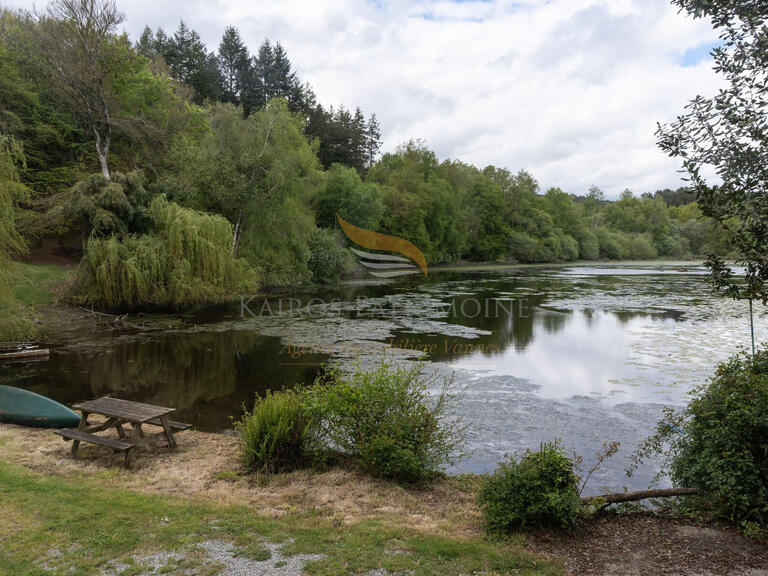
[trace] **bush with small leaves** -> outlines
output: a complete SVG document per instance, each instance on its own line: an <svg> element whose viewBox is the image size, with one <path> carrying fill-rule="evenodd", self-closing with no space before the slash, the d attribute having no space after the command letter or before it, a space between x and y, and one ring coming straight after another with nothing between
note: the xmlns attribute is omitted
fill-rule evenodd
<svg viewBox="0 0 768 576"><path fill-rule="evenodd" d="M518 460L511 458L500 463L495 472L484 480L477 498L489 533L497 535L533 528L569 529L574 527L581 509L581 503L578 492L578 478L574 472L572 462L565 454L559 442L542 444L537 452L528 451Z"/></svg>
<svg viewBox="0 0 768 576"><path fill-rule="evenodd" d="M330 384L316 386L309 395L323 441L329 449L339 451L370 475L406 482L417 482L430 478L454 461L463 443L463 427L452 412L455 395L452 389L452 379L423 373L423 366L418 364L408 367L391 365L383 360L376 369L330 374Z"/></svg>
<svg viewBox="0 0 768 576"><path fill-rule="evenodd" d="M692 399L686 408L679 411L667 410L665 418L658 424L656 433L643 443L636 454L636 466L646 458L661 454L666 456L661 471L670 475L676 486L699 489L700 495L692 499L697 507L717 517L740 525L745 531L754 534L764 531L768 522L768 347L762 347L755 356L743 351L718 366L710 383L694 391Z"/></svg>

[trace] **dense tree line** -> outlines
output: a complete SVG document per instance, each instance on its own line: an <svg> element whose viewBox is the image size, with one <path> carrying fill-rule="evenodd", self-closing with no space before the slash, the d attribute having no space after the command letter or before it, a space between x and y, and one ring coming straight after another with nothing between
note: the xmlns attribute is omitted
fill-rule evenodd
<svg viewBox="0 0 768 576"><path fill-rule="evenodd" d="M0 248L14 240L79 234L84 252L78 289L80 300L111 307L182 306L215 301L236 290L308 282L332 282L349 269L350 259L336 225L336 213L357 226L404 237L420 248L431 264L460 260L536 262L689 256L706 253L728 254L729 242L723 228L703 216L686 190L665 190L637 197L627 190L618 201L608 201L596 186L583 196L572 196L558 189L541 190L531 173L492 166L480 168L454 160L441 160L424 144L414 140L379 158L380 130L376 117L318 104L310 87L300 81L280 43L265 40L252 55L235 28L226 28L216 54L208 51L197 34L182 22L173 36L147 27L135 43L117 30L124 17L113 3L102 0L56 0L44 13L35 15L5 10L0 15L0 130L3 140L0 180L12 192L0 196L15 217L0 216Z"/></svg>
<svg viewBox="0 0 768 576"><path fill-rule="evenodd" d="M230 103L240 107L245 117L264 107L274 98L282 98L287 102L289 110L308 119L303 128L305 135L319 140L318 156L326 168L337 162L353 167L362 173L371 165L380 147L380 130L375 114L366 119L360 107L351 112L343 106L326 108L316 102L316 97L310 86L299 79L283 46L266 38L252 56L236 28L231 26L226 28L216 53L209 53L198 34L182 21L174 35L168 36L161 28L155 31L146 26L135 47L138 54L167 67L167 72L172 78L191 89L191 100L198 104L217 102Z"/></svg>

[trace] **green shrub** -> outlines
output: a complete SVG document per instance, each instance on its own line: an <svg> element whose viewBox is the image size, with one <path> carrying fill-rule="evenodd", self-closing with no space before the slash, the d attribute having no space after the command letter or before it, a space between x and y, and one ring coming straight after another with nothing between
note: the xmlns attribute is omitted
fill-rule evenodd
<svg viewBox="0 0 768 576"><path fill-rule="evenodd" d="M270 474L288 471L303 466L309 461L308 430L310 426L310 418L300 393L292 390L273 393L269 390L265 396L257 399L251 412L246 411L239 422L235 422L235 428L241 435L243 462L249 470Z"/></svg>
<svg viewBox="0 0 768 576"><path fill-rule="evenodd" d="M15 210L17 202L28 197L28 191L20 181L17 168L24 165L24 155L20 144L13 139L0 134L0 341L8 341L33 339L37 334L34 315L30 309L13 296L12 281L14 274L11 258L26 251L26 245L15 226Z"/></svg>
<svg viewBox="0 0 768 576"><path fill-rule="evenodd" d="M508 252L511 257L521 262L527 263L536 261L536 254L538 247L538 242L533 238L524 232L514 230L509 233L507 241L508 245Z"/></svg>
<svg viewBox="0 0 768 576"><path fill-rule="evenodd" d="M317 229L314 234L310 243L311 254L309 267L312 272L312 281L318 284L329 285L338 283L342 274L352 269L354 265L354 259L351 252L343 245L338 232L327 229Z"/></svg>
<svg viewBox="0 0 768 576"><path fill-rule="evenodd" d="M115 234L141 233L152 227L152 215L149 207L152 197L144 187L145 179L141 170L124 174L116 171L108 181L101 173L93 174L73 186L68 201L53 212L62 211L68 219L81 222L87 235L100 236Z"/></svg>
<svg viewBox="0 0 768 576"><path fill-rule="evenodd" d="M684 256L686 251L683 240L688 240L679 238L669 235L665 235L657 242L658 249L658 253L663 256L667 256L675 258Z"/></svg>
<svg viewBox="0 0 768 576"><path fill-rule="evenodd" d="M383 361L376 369L370 371L358 370L350 374L333 374L330 384L316 386L310 393L313 411L320 426L320 433L327 447L338 450L371 475L409 482L421 481L433 476L453 461L463 441L463 429L450 411L455 394L451 391L452 379L444 379L435 374L423 375L421 364L410 367L392 366Z"/></svg>
<svg viewBox="0 0 768 576"><path fill-rule="evenodd" d="M594 232L585 227L577 231L578 232L577 237L579 248L579 258L587 260L596 260L600 255L599 244L598 239Z"/></svg>
<svg viewBox="0 0 768 576"><path fill-rule="evenodd" d="M718 366L714 376L709 384L694 391L691 402L681 411L667 411L666 417L659 423L656 434L644 442L638 452L640 459L655 454L668 454L662 472L670 473L675 486L696 488L701 492L695 503L715 516L738 524L752 532L755 526L765 529L768 518L768 347L762 347L754 358L743 351Z"/></svg>
<svg viewBox="0 0 768 576"><path fill-rule="evenodd" d="M620 233L609 229L605 227L597 227L594 232L598 241L599 247L599 254L601 258L616 259L621 259L627 257L627 249L624 240L624 236Z"/></svg>
<svg viewBox="0 0 768 576"><path fill-rule="evenodd" d="M643 234L633 234L624 236L624 243L626 255L627 257L635 259L648 259L656 257L658 254L650 236Z"/></svg>
<svg viewBox="0 0 768 576"><path fill-rule="evenodd" d="M559 241L560 251L558 259L567 261L576 260L579 256L579 246L577 241L570 235L557 228L553 231Z"/></svg>
<svg viewBox="0 0 768 576"><path fill-rule="evenodd" d="M503 534L518 530L541 527L546 528L569 529L575 525L581 506L578 490L578 479L573 470L573 463L565 454L559 442L543 444L537 452L528 451L519 461L512 458L499 464L495 472L484 480L479 493L478 499L488 531L495 534Z"/></svg>

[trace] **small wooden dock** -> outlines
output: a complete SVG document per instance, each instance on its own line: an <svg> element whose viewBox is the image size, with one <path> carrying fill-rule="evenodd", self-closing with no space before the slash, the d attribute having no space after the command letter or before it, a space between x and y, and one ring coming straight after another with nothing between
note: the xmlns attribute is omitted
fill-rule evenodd
<svg viewBox="0 0 768 576"><path fill-rule="evenodd" d="M0 342L0 362L9 361L15 361L47 357L50 352L48 348L41 348L38 344L29 342Z"/></svg>

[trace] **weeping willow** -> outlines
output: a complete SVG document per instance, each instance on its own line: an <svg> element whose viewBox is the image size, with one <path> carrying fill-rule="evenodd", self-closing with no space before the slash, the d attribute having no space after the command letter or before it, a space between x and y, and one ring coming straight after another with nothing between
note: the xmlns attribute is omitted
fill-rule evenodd
<svg viewBox="0 0 768 576"><path fill-rule="evenodd" d="M13 139L0 135L0 341L9 341L33 339L37 332L32 312L15 298L11 286L11 280L14 275L12 257L24 252L26 248L23 240L16 230L14 219L14 207L16 202L26 197L26 188L19 182L17 164L22 163L24 158L20 145Z"/></svg>
<svg viewBox="0 0 768 576"><path fill-rule="evenodd" d="M113 309L158 308L174 309L220 302L237 292L254 288L259 283L255 273L244 260L232 257L233 230L227 220L220 216L196 212L167 201L163 195L151 202L150 210L154 226L151 232L141 235L94 237L87 242L85 254L81 263L77 297L81 302Z"/></svg>

